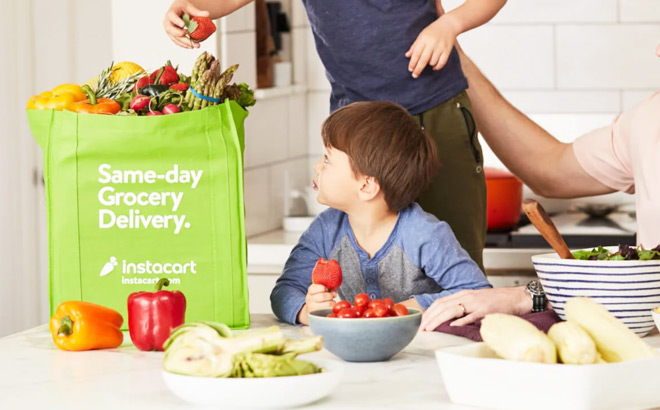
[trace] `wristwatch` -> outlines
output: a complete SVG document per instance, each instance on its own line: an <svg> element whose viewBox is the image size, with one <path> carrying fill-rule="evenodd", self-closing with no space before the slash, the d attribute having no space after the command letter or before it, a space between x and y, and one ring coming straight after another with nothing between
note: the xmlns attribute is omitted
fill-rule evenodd
<svg viewBox="0 0 660 410"><path fill-rule="evenodd" d="M541 312L546 310L547 300L545 293L541 284L539 280L535 279L530 281L526 286L525 290L531 294L533 303L532 312Z"/></svg>

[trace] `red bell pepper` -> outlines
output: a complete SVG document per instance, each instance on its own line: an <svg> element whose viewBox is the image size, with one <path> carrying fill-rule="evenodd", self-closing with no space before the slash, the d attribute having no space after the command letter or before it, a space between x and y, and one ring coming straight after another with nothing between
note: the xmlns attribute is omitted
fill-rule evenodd
<svg viewBox="0 0 660 410"><path fill-rule="evenodd" d="M168 286L170 282L165 278L161 278L155 286L155 292L134 292L128 296L128 324L130 336L133 344L141 350L146 351L154 350L163 351L163 345L170 335L171 330L184 323L185 319L186 298L180 291L171 291L161 290L163 286Z"/></svg>

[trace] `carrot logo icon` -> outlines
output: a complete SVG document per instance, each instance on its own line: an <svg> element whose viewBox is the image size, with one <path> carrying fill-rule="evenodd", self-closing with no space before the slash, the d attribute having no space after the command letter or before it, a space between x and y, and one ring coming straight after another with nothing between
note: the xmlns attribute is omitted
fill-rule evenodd
<svg viewBox="0 0 660 410"><path fill-rule="evenodd" d="M106 275L112 272L118 264L116 257L112 256L111 255L109 262L105 263L100 273L101 277Z"/></svg>

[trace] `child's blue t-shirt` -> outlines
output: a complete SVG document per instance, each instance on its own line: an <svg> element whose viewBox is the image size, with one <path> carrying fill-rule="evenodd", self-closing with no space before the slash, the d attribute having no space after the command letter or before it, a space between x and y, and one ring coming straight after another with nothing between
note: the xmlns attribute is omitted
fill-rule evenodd
<svg viewBox="0 0 660 410"><path fill-rule="evenodd" d="M457 50L453 49L445 66L438 72L427 66L418 78L414 79L408 69L409 61L405 54L422 31L438 18L434 0L302 0L307 11L318 53L326 69L326 75L332 87L331 100L331 111L357 101L391 101L402 105L412 114L418 114L428 110L466 89L468 85L462 71Z"/></svg>
<svg viewBox="0 0 660 410"><path fill-rule="evenodd" d="M390 298L397 303L414 297L425 310L438 298L464 289L479 289L492 287L482 272L458 242L448 224L423 211L419 205L415 203L400 212L394 228L386 242L370 260L365 251L358 246L348 219L348 215L341 211L329 209L317 216L293 249L271 295L271 305L274 313L279 319L289 323L296 323L297 315L304 304L308 287L312 284L311 275L318 258L337 260L342 268L343 281L337 293L341 299L352 301L358 293L366 293L373 299Z"/></svg>

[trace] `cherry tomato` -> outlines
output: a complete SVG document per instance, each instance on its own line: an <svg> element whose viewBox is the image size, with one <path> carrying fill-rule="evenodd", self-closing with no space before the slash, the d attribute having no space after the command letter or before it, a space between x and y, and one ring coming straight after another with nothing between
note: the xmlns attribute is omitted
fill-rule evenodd
<svg viewBox="0 0 660 410"><path fill-rule="evenodd" d="M367 306L365 305L361 306L357 305L352 308L356 311L356 312L358 315L358 317L362 317L363 313L367 310Z"/></svg>
<svg viewBox="0 0 660 410"><path fill-rule="evenodd" d="M355 306L367 306L370 301L370 300L369 296L365 293L361 293L355 296L354 302Z"/></svg>
<svg viewBox="0 0 660 410"><path fill-rule="evenodd" d="M406 306L401 304L395 304L392 309L391 311L393 312L395 316L404 316L408 315L408 310Z"/></svg>
<svg viewBox="0 0 660 410"><path fill-rule="evenodd" d="M381 300L383 301L381 302L385 303L386 306L388 310L391 310L394 305L394 303L392 299L390 298L386 298Z"/></svg>
<svg viewBox="0 0 660 410"><path fill-rule="evenodd" d="M328 318L337 318L337 315L335 313L331 313L326 316Z"/></svg>
<svg viewBox="0 0 660 410"><path fill-rule="evenodd" d="M361 317L364 318L375 318L376 316L373 310L372 309L368 309L364 311Z"/></svg>
<svg viewBox="0 0 660 410"><path fill-rule="evenodd" d="M387 307L383 304L378 304L373 307L373 310L376 317L384 317L388 312L388 311Z"/></svg>
<svg viewBox="0 0 660 410"><path fill-rule="evenodd" d="M357 318L358 316L356 311L351 307L341 309L337 314L337 318Z"/></svg>
<svg viewBox="0 0 660 410"><path fill-rule="evenodd" d="M345 308L350 308L351 306L350 302L343 300L338 302L332 307L333 313L337 314L339 311Z"/></svg>
<svg viewBox="0 0 660 410"><path fill-rule="evenodd" d="M381 305L385 306L383 300L379 299L373 299L375 300L371 300L368 304L368 308L371 309L372 309L377 305Z"/></svg>

